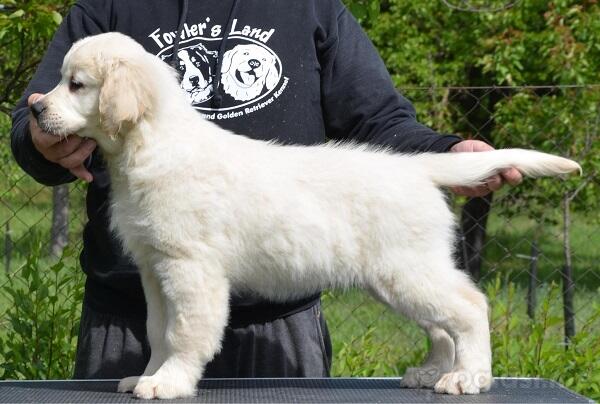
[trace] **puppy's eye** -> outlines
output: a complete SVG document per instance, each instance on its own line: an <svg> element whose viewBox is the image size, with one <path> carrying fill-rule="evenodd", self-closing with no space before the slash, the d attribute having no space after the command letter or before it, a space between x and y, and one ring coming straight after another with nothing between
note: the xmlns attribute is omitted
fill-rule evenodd
<svg viewBox="0 0 600 404"><path fill-rule="evenodd" d="M83 87L83 84L73 79L71 79L69 83L69 89L71 92L75 92Z"/></svg>

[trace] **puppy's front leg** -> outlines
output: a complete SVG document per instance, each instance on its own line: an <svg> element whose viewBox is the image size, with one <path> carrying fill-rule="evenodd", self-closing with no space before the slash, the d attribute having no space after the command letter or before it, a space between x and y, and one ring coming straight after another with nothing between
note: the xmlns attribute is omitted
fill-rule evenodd
<svg viewBox="0 0 600 404"><path fill-rule="evenodd" d="M229 286L222 269L214 260L186 260L169 258L160 261L152 268L159 284L165 306L166 320L163 332L165 360L153 375L141 377L134 390L134 395L140 398L147 399L157 398L168 399L191 396L195 394L197 382L202 375L206 363L212 359L219 349L228 315Z"/></svg>
<svg viewBox="0 0 600 404"><path fill-rule="evenodd" d="M166 328L166 305L158 281L154 272L148 266L140 265L139 271L146 301L147 307L147 317L146 326L148 339L151 350L151 356L142 376L152 376L159 368L166 359L166 350L164 332ZM133 391L139 381L141 376L131 376L121 380L118 387L118 392L126 392Z"/></svg>

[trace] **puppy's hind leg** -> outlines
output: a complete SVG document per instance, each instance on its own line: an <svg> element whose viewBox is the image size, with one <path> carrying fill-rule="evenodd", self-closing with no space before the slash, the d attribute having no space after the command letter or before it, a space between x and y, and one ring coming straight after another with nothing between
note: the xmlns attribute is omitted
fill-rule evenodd
<svg viewBox="0 0 600 404"><path fill-rule="evenodd" d="M166 359L166 346L165 337L166 321L165 304L158 281L154 273L151 269L141 267L139 271L146 301L147 307L147 319L146 323L147 335L151 350L151 356L142 376L150 376L155 373ZM131 376L121 380L118 386L118 392L128 392L133 391L141 376Z"/></svg>
<svg viewBox="0 0 600 404"><path fill-rule="evenodd" d="M196 384L202 375L205 366L214 356L218 352L228 316L229 286L223 270L215 260L194 260L165 258L154 266L153 270L160 286L165 305L166 318L164 334L164 360L156 372L149 376L142 376L134 390L134 396L145 399L161 398L168 399L194 396L196 389Z"/></svg>
<svg viewBox="0 0 600 404"><path fill-rule="evenodd" d="M424 365L417 370L409 371L403 385L412 387L423 386L434 387L435 391L452 394L474 394L488 390L492 382L491 371L491 357L486 299L471 282L465 274L454 268L449 251L440 257L440 251L418 254L392 254L380 262L379 269L370 275L372 288L377 296L392 307L418 323L427 330L432 340L432 351ZM454 363L450 366L452 354L454 352Z"/></svg>
<svg viewBox="0 0 600 404"><path fill-rule="evenodd" d="M492 359L491 351L487 301L484 295L467 279L464 283L455 285L450 294L452 298L445 309L447 320L441 319L447 332L453 337L456 349L455 363L451 372L445 374L434 386L434 390L439 393L456 394L476 394L490 390L493 381L491 369ZM463 273L455 271L466 278Z"/></svg>
<svg viewBox="0 0 600 404"><path fill-rule="evenodd" d="M417 321L427 333L430 339L431 347L426 359L420 367L407 369L401 381L401 386L409 388L418 388L425 387L432 388L439 379L453 368L455 357L455 346L453 340L446 331L425 320Z"/></svg>

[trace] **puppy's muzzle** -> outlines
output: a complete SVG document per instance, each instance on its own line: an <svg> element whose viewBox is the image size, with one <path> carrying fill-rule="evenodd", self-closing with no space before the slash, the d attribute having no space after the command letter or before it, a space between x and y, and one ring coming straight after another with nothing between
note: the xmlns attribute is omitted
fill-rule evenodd
<svg viewBox="0 0 600 404"><path fill-rule="evenodd" d="M45 111L46 107L41 101L40 101L33 103L30 107L30 109L33 115L37 120L41 114Z"/></svg>

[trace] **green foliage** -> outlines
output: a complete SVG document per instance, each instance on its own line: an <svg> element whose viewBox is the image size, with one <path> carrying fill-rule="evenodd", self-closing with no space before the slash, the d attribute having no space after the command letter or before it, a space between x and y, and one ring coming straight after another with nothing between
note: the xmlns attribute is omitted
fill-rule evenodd
<svg viewBox="0 0 600 404"><path fill-rule="evenodd" d="M443 1L419 2L404 0L389 0L384 11L367 22L370 36L380 51L398 85L495 85L572 84L598 83L600 78L600 8L596 1L563 0L550 2L543 0L522 0L514 7L494 13L480 13L461 11L450 8Z"/></svg>
<svg viewBox="0 0 600 404"><path fill-rule="evenodd" d="M600 143L598 139L598 131L600 123L600 88L587 89L577 88L543 89L522 91L499 102L496 106L495 119L499 129L496 143L500 148L516 144L527 144L536 149L569 157L581 162L584 178L573 176L564 181L553 179L536 180L536 185L518 187L513 190L511 205L513 214L523 211L523 205L527 204L529 214L536 218L542 218L550 200L554 206L559 206L564 195L570 195L580 187L578 195L573 201L571 208L587 211L599 208L600 195L598 187L592 181L585 181L600 172Z"/></svg>
<svg viewBox="0 0 600 404"><path fill-rule="evenodd" d="M66 265L67 260L71 262L75 251L67 249L59 260L48 267L42 258L43 244L38 242L32 250L27 262L15 273L10 276L7 283L2 286L2 292L8 296L7 311L1 316L9 325L6 332L0 335L0 379L51 379L72 377L75 354L75 347L83 292L82 275L79 269L72 265Z"/></svg>
<svg viewBox="0 0 600 404"><path fill-rule="evenodd" d="M340 375L359 377L371 377L380 374L390 374L399 375L400 371L395 363L395 352L394 347L389 344L382 344L377 341L376 332L376 327L371 325L356 339L348 341L342 341L342 346L336 353L336 357L334 363L334 372ZM415 355L402 356L408 362L418 363L424 351L413 351Z"/></svg>
<svg viewBox="0 0 600 404"><path fill-rule="evenodd" d="M22 1L8 0L3 2L5 8L4 12L0 12L0 46L2 50L0 57L0 111L8 114L23 91L47 47L48 43L62 19L61 15L73 1L67 0L50 0Z"/></svg>
<svg viewBox="0 0 600 404"><path fill-rule="evenodd" d="M17 178L21 172L12 159L9 136L10 132L10 113L24 91L49 43L68 6L73 0L47 0L25 1L6 0L2 2L5 8L0 13L0 71L0 173L13 179Z"/></svg>
<svg viewBox="0 0 600 404"><path fill-rule="evenodd" d="M492 307L491 324L492 331L493 365L494 374L514 377L525 376L537 376L555 380L572 389L595 399L600 397L600 340L597 336L597 328L600 324L600 305L597 298L600 290L595 291L585 314L580 313L580 318L585 317L584 325L578 332L568 348L564 345L562 331L563 319L555 304L560 297L560 288L555 282L544 286L537 292L543 296L537 311L535 320L529 319L523 310L519 310L525 292L510 282L503 282L499 275L495 281L489 284L486 291Z"/></svg>
<svg viewBox="0 0 600 404"><path fill-rule="evenodd" d="M345 3L347 7L350 11L363 26L368 26L379 16L381 4L380 0L346 0Z"/></svg>
<svg viewBox="0 0 600 404"><path fill-rule="evenodd" d="M11 125L9 116L2 113L0 113L0 163L1 171L0 171L7 180L16 180L22 172L19 167L15 164L10 147L9 132L10 134L10 125Z"/></svg>

